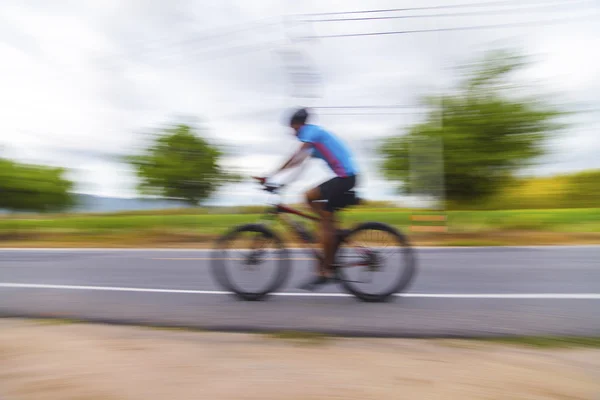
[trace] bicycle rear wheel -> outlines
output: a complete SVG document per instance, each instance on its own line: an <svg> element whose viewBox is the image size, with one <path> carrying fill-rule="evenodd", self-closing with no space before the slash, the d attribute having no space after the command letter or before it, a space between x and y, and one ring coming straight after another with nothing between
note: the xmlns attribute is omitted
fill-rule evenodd
<svg viewBox="0 0 600 400"><path fill-rule="evenodd" d="M406 290L414 278L416 271L416 256L407 238L400 232L388 225L376 222L368 222L357 226L343 235L337 245L336 250L336 271L341 284L345 290L363 301L372 302L382 302L388 300L396 293ZM382 240L383 235L387 240Z"/></svg>
<svg viewBox="0 0 600 400"><path fill-rule="evenodd" d="M250 224L237 227L219 239L214 250L211 264L213 275L221 286L243 300L252 301L260 300L269 294L275 291L284 284L290 272L290 261L287 250L282 241L277 235L265 226L257 224Z"/></svg>

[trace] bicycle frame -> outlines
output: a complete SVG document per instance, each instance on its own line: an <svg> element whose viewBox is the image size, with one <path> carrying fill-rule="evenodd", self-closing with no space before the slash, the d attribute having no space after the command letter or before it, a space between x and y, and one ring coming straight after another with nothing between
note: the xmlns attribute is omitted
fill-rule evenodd
<svg viewBox="0 0 600 400"><path fill-rule="evenodd" d="M267 214L276 217L283 225L292 230L301 241L309 245L315 258L321 259L322 255L319 250L319 243L312 240L307 235L313 235L312 232L306 232L301 230L299 226L286 215L295 215L314 222L320 222L321 218L293 208L280 203L276 203L273 208L267 211Z"/></svg>
<svg viewBox="0 0 600 400"><path fill-rule="evenodd" d="M290 214L299 216L303 218L311 220L317 222L321 220L321 218L316 216L310 215L301 211L293 209L291 207L280 204L279 204L275 206L277 214Z"/></svg>
<svg viewBox="0 0 600 400"><path fill-rule="evenodd" d="M283 223L286 226L292 230L301 241L309 245L314 257L322 261L322 250L320 244L312 239L314 239L314 233L301 230L299 226L285 215L295 215L314 222L320 222L321 218L282 204L281 202L278 202L272 205L274 207L267 211L267 215L273 216ZM306 236L308 235L313 236L312 238ZM356 265L362 265L361 263Z"/></svg>

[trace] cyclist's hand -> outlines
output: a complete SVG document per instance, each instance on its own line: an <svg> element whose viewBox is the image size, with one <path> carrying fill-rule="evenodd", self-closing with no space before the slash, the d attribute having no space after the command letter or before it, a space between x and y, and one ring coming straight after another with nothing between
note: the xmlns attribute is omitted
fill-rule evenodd
<svg viewBox="0 0 600 400"><path fill-rule="evenodd" d="M267 179L266 177L251 177L256 180L261 184L264 185L266 183Z"/></svg>
<svg viewBox="0 0 600 400"><path fill-rule="evenodd" d="M265 190L271 193L276 193L284 187L285 185L278 184L268 183L269 178L267 177L252 177L256 180L263 186Z"/></svg>

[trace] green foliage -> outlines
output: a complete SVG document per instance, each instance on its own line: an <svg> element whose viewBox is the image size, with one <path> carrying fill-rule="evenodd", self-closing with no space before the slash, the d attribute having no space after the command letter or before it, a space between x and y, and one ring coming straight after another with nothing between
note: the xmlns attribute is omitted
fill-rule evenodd
<svg viewBox="0 0 600 400"><path fill-rule="evenodd" d="M0 159L0 209L15 211L38 212L55 212L67 209L74 205L74 198L71 192L73 183L64 177L65 169L18 163L5 159Z"/></svg>
<svg viewBox="0 0 600 400"><path fill-rule="evenodd" d="M222 155L221 151L198 135L190 125L179 124L162 131L156 136L152 144L142 154L133 156L128 159L131 164L135 169L140 180L139 191L144 194L163 197L169 199L183 201L191 205L196 206L203 200L207 198L222 184L227 181L238 180L236 176L225 173L217 163Z"/></svg>
<svg viewBox="0 0 600 400"><path fill-rule="evenodd" d="M504 189L488 201L479 203L476 207L468 207L484 210L494 210L519 208L524 209L590 208L598 207L600 203L600 170L589 170L571 174L567 174L548 177L533 177L516 179L511 182L510 186ZM450 209L460 209L465 207L458 204L451 204Z"/></svg>
<svg viewBox="0 0 600 400"><path fill-rule="evenodd" d="M382 168L386 178L399 182L401 191L419 195L427 195L461 204L475 204L496 194L510 183L515 173L543 154L546 138L563 127L555 120L562 115L539 96L521 96L518 86L511 84L511 75L525 65L523 58L503 52L489 54L480 61L463 68L464 77L455 90L438 98L425 98L431 108L425 121L412 127L406 135L393 137L385 141L379 150L383 158Z"/></svg>
<svg viewBox="0 0 600 400"><path fill-rule="evenodd" d="M571 207L597 207L600 203L600 170L591 170L574 174L568 177L568 179L564 194L564 203L568 204Z"/></svg>

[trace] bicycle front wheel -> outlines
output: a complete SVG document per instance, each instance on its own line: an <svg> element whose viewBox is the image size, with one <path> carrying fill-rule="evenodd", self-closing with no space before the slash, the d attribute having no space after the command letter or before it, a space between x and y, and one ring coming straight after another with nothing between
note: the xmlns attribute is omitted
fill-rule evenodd
<svg viewBox="0 0 600 400"><path fill-rule="evenodd" d="M237 227L219 239L216 244L211 263L213 275L221 286L243 300L252 301L260 300L281 287L285 282L290 272L290 261L287 250L282 241L276 234L265 226L258 224L251 224Z"/></svg>
<svg viewBox="0 0 600 400"><path fill-rule="evenodd" d="M414 278L416 271L416 256L408 240L401 232L386 224L375 222L368 222L359 225L342 236L336 248L336 262L338 278L344 289L363 301L372 302L382 302L388 300L395 294L406 290Z"/></svg>

